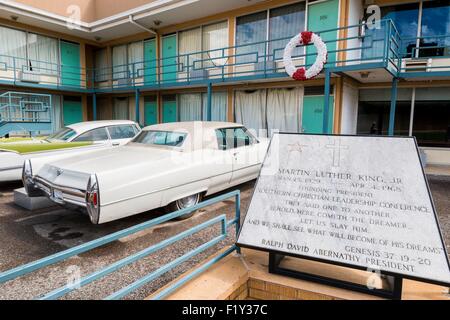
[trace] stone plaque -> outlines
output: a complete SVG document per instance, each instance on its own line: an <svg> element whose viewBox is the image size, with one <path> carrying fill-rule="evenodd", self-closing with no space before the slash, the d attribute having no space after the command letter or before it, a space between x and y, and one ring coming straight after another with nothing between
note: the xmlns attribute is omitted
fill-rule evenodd
<svg viewBox="0 0 450 320"><path fill-rule="evenodd" d="M273 138L238 239L238 245L266 251L270 251L363 269L384 271L415 279L428 280L439 283L450 283L450 271L449 262L432 200L419 157L418 149L414 138L367 137L294 134L276 134Z"/></svg>

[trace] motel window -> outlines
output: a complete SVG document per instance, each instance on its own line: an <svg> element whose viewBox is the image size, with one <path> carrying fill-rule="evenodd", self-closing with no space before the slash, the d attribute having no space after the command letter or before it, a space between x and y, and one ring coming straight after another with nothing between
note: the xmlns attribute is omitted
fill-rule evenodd
<svg viewBox="0 0 450 320"><path fill-rule="evenodd" d="M431 1L423 2L421 30L422 37L420 43L420 57L440 56L449 55L450 53L449 49L450 41L448 35L450 32L450 0Z"/></svg>
<svg viewBox="0 0 450 320"><path fill-rule="evenodd" d="M278 88L255 90L239 90L235 92L234 106L235 114L235 122L242 124L258 136L270 136L275 132L300 132L301 128L301 109L304 93L304 88L299 87L297 88Z"/></svg>
<svg viewBox="0 0 450 320"><path fill-rule="evenodd" d="M13 68L15 59L15 66L17 69L21 68L41 74L46 75L56 75L58 71L59 53L59 49L58 40L53 38L0 26L0 39L2 39L2 43L0 46L0 69Z"/></svg>
<svg viewBox="0 0 450 320"><path fill-rule="evenodd" d="M189 64L190 70L197 69L204 67L220 66L225 65L228 52L224 52L220 49L228 47L228 21L222 21L222 22L210 24L187 30L181 31L178 33L178 37L180 61L185 72Z"/></svg>
<svg viewBox="0 0 450 320"><path fill-rule="evenodd" d="M143 77L144 73L144 63L144 41L137 41L139 42L128 43L130 44L121 45L113 47L112 51L113 73L113 79L116 80Z"/></svg>
<svg viewBox="0 0 450 320"><path fill-rule="evenodd" d="M122 97L118 98L115 98L113 102L113 119L116 120L126 120L130 119L129 108L129 101L127 97Z"/></svg>
<svg viewBox="0 0 450 320"><path fill-rule="evenodd" d="M385 6L381 8L381 15L383 20L392 20L397 29L402 40L400 51L403 56L407 57L411 57L415 46L418 29L419 9L419 3L415 3L411 4L404 4L392 6ZM364 40L365 41L363 55L366 58L382 58L384 55L384 47L386 43L386 29L387 25L387 22L382 24L382 28L379 29L367 30Z"/></svg>
<svg viewBox="0 0 450 320"><path fill-rule="evenodd" d="M404 136L415 136L420 146L443 147L450 147L450 92L448 88L417 88L415 91L415 99L413 104L413 89L400 89L398 93L395 120L395 135ZM360 98L358 112L357 134L380 135L388 135L390 108L390 89L379 89L377 90L360 90Z"/></svg>
<svg viewBox="0 0 450 320"><path fill-rule="evenodd" d="M95 60L94 59L95 67L95 81L98 82L107 81L109 78L110 71L108 66L107 51L106 49L101 49L94 52Z"/></svg>
<svg viewBox="0 0 450 320"><path fill-rule="evenodd" d="M240 17L237 18L236 27L236 45L239 46L236 50L238 55L235 59L240 63L254 63L264 61L265 54L268 60L278 60L282 58L284 48L292 36L305 29L305 1L261 12ZM301 49L297 49L296 55L301 54Z"/></svg>
<svg viewBox="0 0 450 320"><path fill-rule="evenodd" d="M191 93L189 94L178 94L179 117L179 121L196 121L207 120L207 93ZM213 92L212 97L212 108L211 121L227 121L227 114L228 96L226 92Z"/></svg>

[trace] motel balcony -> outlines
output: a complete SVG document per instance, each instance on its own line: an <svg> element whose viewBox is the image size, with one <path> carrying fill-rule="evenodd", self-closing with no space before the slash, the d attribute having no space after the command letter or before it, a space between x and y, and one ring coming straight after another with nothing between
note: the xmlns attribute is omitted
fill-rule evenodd
<svg viewBox="0 0 450 320"><path fill-rule="evenodd" d="M41 61L26 60L11 56L0 56L0 84L21 87L30 87L89 93L120 92L139 90L151 90L201 86L217 83L262 82L260 81L288 80L282 59L284 49L291 37L190 53L158 59L113 66L109 68L97 69L82 68ZM370 26L362 24L328 30L316 31L328 46L329 54L325 70L331 74L345 74L362 83L373 82L388 82L394 79L419 80L424 78L432 80L450 76L450 36L442 36L427 38L402 39L392 20L382 20L379 26ZM315 61L315 47L311 46L297 48L293 59L297 66L309 68Z"/></svg>

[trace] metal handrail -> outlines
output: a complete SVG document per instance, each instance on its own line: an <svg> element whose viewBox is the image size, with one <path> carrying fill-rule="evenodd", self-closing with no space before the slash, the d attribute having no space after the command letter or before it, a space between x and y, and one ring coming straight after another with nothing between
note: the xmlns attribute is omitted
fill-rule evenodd
<svg viewBox="0 0 450 320"><path fill-rule="evenodd" d="M151 220L86 243L21 266L0 273L0 284L34 272L48 266L62 261L74 256L94 249L117 240L182 216L211 205L235 197L235 217L230 221L228 221L226 215L221 215L205 222L157 244L149 247L139 252L114 263L89 275L82 278L76 287L69 285L59 288L39 298L39 299L46 300L56 299L68 293L103 277L123 267L139 260L180 240L199 232L213 225L220 223L222 227L221 234L204 244L191 251L124 288L107 297L107 299L119 299L159 276L169 271L185 261L209 248L213 247L228 236L229 226L236 225L236 237L240 228L240 191L236 190L205 201L190 208L183 209ZM227 250L227 255L237 249L233 245L233 250ZM206 270L202 267L200 270ZM200 271L196 271L196 275ZM222 258L226 255L221 255Z"/></svg>
<svg viewBox="0 0 450 320"><path fill-rule="evenodd" d="M80 68L41 61L32 61L33 73L39 75L50 74L49 79L42 79L38 86L44 85L69 90L85 90L92 92L118 88L155 87L170 85L174 83L185 83L214 80L223 81L229 79L249 76L249 70L239 70L248 65L261 63L250 76L255 78L279 76L284 75L284 68L280 65L274 65L269 62L276 62L281 60L281 50L291 38L287 36L280 38L230 46L208 50L198 51L136 62L110 66L103 68ZM342 52L361 52L369 49L376 42L383 43L385 48L397 42L398 33L391 20L381 20L381 26L392 26L392 31L388 37L382 37L375 39L360 34L361 28L365 28L365 24L360 24L317 31L320 35L337 34L342 30L348 30L346 37L338 37L325 41L330 47L330 60L326 67L331 68L338 64L350 63L354 66L359 64L363 69L365 62L370 63L373 58L358 57L354 53L350 58L338 59L338 55ZM29 70L28 60L9 56L0 56L0 63L6 64L6 69L11 71ZM305 67L307 58L314 55L313 51L307 49L292 57ZM381 56L381 61L387 61L396 57L394 45ZM26 83L17 78L17 72L13 72L10 76L16 84L31 86L36 84ZM353 42L344 49L338 44L344 41ZM192 74L197 71L206 71L208 79L201 75Z"/></svg>

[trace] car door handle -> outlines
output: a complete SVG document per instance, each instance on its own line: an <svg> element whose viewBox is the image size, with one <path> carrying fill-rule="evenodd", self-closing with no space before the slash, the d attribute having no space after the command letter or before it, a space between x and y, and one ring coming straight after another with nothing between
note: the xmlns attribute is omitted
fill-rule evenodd
<svg viewBox="0 0 450 320"><path fill-rule="evenodd" d="M120 143L116 142L111 145L113 146L120 146Z"/></svg>

